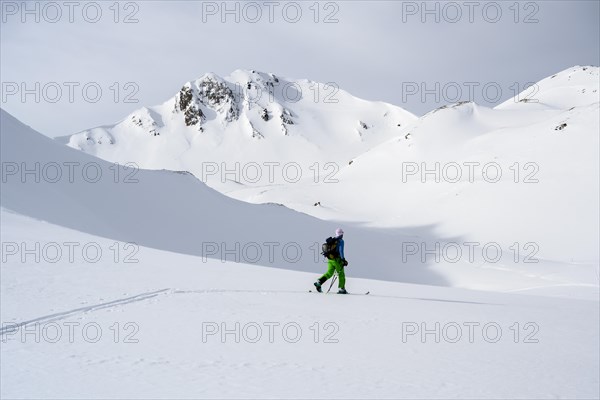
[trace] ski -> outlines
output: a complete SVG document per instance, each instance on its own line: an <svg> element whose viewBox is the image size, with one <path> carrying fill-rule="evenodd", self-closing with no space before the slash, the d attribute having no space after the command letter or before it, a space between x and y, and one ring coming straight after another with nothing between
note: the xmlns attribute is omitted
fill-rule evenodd
<svg viewBox="0 0 600 400"><path fill-rule="evenodd" d="M348 295L369 295L370 293L370 291L368 291L364 293L345 293ZM311 293L319 293L318 291L314 291L309 289L308 292ZM331 294L337 294L335 292ZM329 293L325 293L323 294L327 294Z"/></svg>

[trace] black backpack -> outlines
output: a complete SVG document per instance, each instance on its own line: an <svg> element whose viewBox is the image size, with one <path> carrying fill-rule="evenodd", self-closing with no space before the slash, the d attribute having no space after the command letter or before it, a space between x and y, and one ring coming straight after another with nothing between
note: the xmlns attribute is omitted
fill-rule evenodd
<svg viewBox="0 0 600 400"><path fill-rule="evenodd" d="M339 237L333 238L335 237L328 237L325 242L325 243L322 244L322 255L329 259L339 258L339 248L338 250Z"/></svg>

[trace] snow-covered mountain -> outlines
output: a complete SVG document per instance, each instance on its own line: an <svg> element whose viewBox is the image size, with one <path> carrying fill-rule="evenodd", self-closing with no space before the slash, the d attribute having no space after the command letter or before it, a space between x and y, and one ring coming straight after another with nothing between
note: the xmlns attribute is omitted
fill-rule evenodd
<svg viewBox="0 0 600 400"><path fill-rule="evenodd" d="M432 111L400 130L399 135L353 159L351 164L343 167L336 176L339 182L333 187L326 185L289 185L285 187L243 188L228 192L231 197L256 202L277 202L324 219L367 221L373 226L404 227L431 225L441 237L459 237L463 240L484 243L500 243L507 252L511 246L534 243L536 257L570 263L597 263L599 250L599 233L600 85L598 67L573 67L540 81L531 89L492 109L469 102L449 105Z"/></svg>
<svg viewBox="0 0 600 400"><path fill-rule="evenodd" d="M0 109L0 156L7 167L0 192L0 205L13 212L90 234L163 250L225 261L248 262L258 265L320 273L324 266L324 259L320 254L322 241L334 232L338 224L321 220L276 204L256 205L230 198L208 187L190 174L163 170L138 170L116 165L62 145L29 128L4 111ZM356 276L444 285L448 281L441 274L420 263L411 263L399 269L400 261L394 253L372 251L378 246L393 248L410 237L400 232L378 231L357 226L350 230L348 257L356 267L352 273ZM518 282L517 286L509 285L511 289L530 287L532 282ZM23 172L37 169L37 175ZM440 239L429 235L431 241ZM424 226L420 232L428 232Z"/></svg>
<svg viewBox="0 0 600 400"><path fill-rule="evenodd" d="M600 102L599 72L599 68L595 66L573 66L544 79L524 90L515 97L495 107L497 109L510 109L508 108L520 109L524 108L531 109L548 109L567 110L573 107L585 106Z"/></svg>
<svg viewBox="0 0 600 400"><path fill-rule="evenodd" d="M440 246L450 243L459 243L460 234L440 236L432 225L417 225L406 228L368 227L361 223L324 221L277 204L251 204L228 197L210 188L190 174L170 171L137 170L115 165L60 144L27 127L4 111L0 110L1 155L4 165L9 165L0 194L0 205L10 211L89 234L134 243L138 245L211 259L251 263L256 265L320 273L325 267L319 244L340 225L348 231L346 256L351 262L350 275L358 277L487 290L521 290L560 296L591 298L598 293L597 271L593 265L570 265L546 261L534 264L522 264L522 253L517 263L513 261L514 253L507 249L497 263L486 262L479 247L473 258L463 257L459 260L450 260L440 256ZM406 258L402 247L408 243L416 243L430 249L438 247L437 256L431 254L423 261L418 253ZM25 170L34 170L38 165L37 181L34 173L26 174ZM416 209L414 213L428 213L427 209ZM56 177L57 168L61 174L59 179L47 179Z"/></svg>
<svg viewBox="0 0 600 400"><path fill-rule="evenodd" d="M360 154L336 174L337 184L316 184L307 178L295 184L230 185L225 196L187 172L135 169L116 165L48 139L0 109L2 264L0 270L0 377L2 398L227 398L242 397L275 398L322 397L322 393L342 398L597 398L599 385L598 260L581 261L593 250L598 221L598 101L572 99L575 108L546 96L546 105L523 103L490 109L470 103L447 106L394 131L392 138ZM419 175L402 176L402 162L491 162L502 166L535 162L539 170L524 169L518 177L539 182L486 181L490 176L447 182L422 182ZM141 131L118 128L90 131L90 149L113 148L120 162L129 161L127 154L153 158L136 147L146 139L162 138L159 112L151 108L134 123ZM307 293L307 289L326 266L318 254L320 241L340 225L345 229L348 295ZM236 120L226 101L217 116L197 103L207 120L172 134L183 141L188 129L212 126L213 148L232 149L244 132L231 128ZM477 246L474 256L453 260L456 244L475 239L501 242L500 261L489 261ZM538 242L537 263L523 263L531 248L511 248L510 240ZM405 258L406 243L422 246L420 254ZM552 90L571 94L585 94L560 84ZM91 260L83 245L101 250ZM155 146L155 160L166 160L160 146ZM121 142L128 132L145 139ZM273 136L261 138L245 138L266 144ZM328 392L322 382L336 382ZM273 201L286 204L252 204ZM551 261L538 255L555 255ZM267 158L269 151L254 153Z"/></svg>
<svg viewBox="0 0 600 400"><path fill-rule="evenodd" d="M513 254L517 260L527 256L556 262L560 265L597 266L599 249L599 177L600 85L598 67L577 66L567 69L542 80L514 98L492 109L469 102L443 106L417 119L402 110L386 104L364 102L339 91L340 103L315 103L306 93L311 93L311 82L284 80L269 74L237 71L225 81L211 74L186 85L178 95L161 106L136 112L117 125L89 130L70 137L69 145L108 160L121 162L132 161L146 168L186 169L228 196L251 203L277 203L322 219L352 222L378 227L399 229L410 237L417 227L429 227L421 237L453 238L459 243L498 244L507 255ZM304 179L298 181L280 180L251 182L223 172L237 164L274 161L284 163L292 160L303 163ZM277 79L281 85L293 84L303 89L303 98L295 104L274 94L272 102L265 95L252 105L247 93L241 97L235 94L241 84L268 92ZM321 161L319 180L315 180L311 168L316 159ZM322 168L325 161L333 161L336 167L328 176ZM220 172L210 176L203 168L211 161ZM250 126L262 133L252 138ZM370 129L355 128L364 122ZM289 128L286 136L281 126ZM493 268L508 268L497 264Z"/></svg>
<svg viewBox="0 0 600 400"><path fill-rule="evenodd" d="M61 140L73 147L107 160L122 163L133 162L142 168L192 171L198 178L206 178L207 163L227 163L222 169L232 169L235 163L297 163L305 176L316 162L346 162L372 147L396 136L401 128L414 121L416 117L407 111L389 104L362 100L338 88L335 83L324 84L306 80L291 80L265 72L237 70L228 77L222 78L212 73L206 74L197 80L185 83L176 95L159 106L142 108L133 112L118 123L90 129ZM278 172L275 182L286 182ZM222 179L236 181L235 176ZM221 181L221 175L217 174L215 181ZM211 184L211 175L205 181Z"/></svg>

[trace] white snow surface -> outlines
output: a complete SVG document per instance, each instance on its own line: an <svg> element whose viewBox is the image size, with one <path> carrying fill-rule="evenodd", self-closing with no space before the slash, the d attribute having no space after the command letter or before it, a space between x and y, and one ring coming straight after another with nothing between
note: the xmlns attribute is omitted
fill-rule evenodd
<svg viewBox="0 0 600 400"><path fill-rule="evenodd" d="M232 197L257 203L276 202L323 219L365 222L370 226L406 229L416 226L430 226L437 236L460 238L459 242L498 243L506 252L515 244L535 243L537 258L572 264L597 264L599 255L600 109L600 84L597 67L574 67L538 82L535 94L525 93L493 109L470 103L448 105L433 111L401 129L397 136L354 158L350 165L344 163L333 177L336 183L316 184L309 182L276 186L250 187L215 187Z"/></svg>
<svg viewBox="0 0 600 400"><path fill-rule="evenodd" d="M62 145L30 129L2 111L2 159L4 163L22 166L20 173L7 176L1 195L2 205L18 213L95 235L174 252L238 262L246 261L259 265L319 273L324 269L320 246L324 238L332 234L339 222L321 220L276 204L251 204L230 198L208 187L189 173L127 169L93 157ZM350 222L341 224L348 232L346 256L352 265L352 274L356 277L499 291L551 289L553 295L595 299L598 295L598 263L566 263L558 261L527 259L532 250L521 245L520 252L509 250L496 254L492 248L490 257L480 247L466 247L460 235L439 236L434 226L418 225L406 228L372 227L363 223ZM32 170L37 163L43 177L44 166L55 163L60 164L63 177L55 183L42 179L37 184L34 174L21 176L26 167ZM444 255L444 248L460 252L461 257L457 260L452 252ZM73 183L69 179L67 165L73 165ZM409 246L417 246L421 251L411 255ZM89 178L82 178L85 167L90 167ZM94 182L97 169L101 178Z"/></svg>
<svg viewBox="0 0 600 400"><path fill-rule="evenodd" d="M307 293L315 274L232 263L140 247L133 258L137 263L114 262L108 249L115 246L114 240L96 237L2 210L2 240L19 243L50 238L56 242L96 243L109 254L96 263L86 263L78 251L72 261L22 263L18 257L9 257L0 270L3 330L1 349L1 398L325 398L583 398L597 398L599 384L598 301L487 292L351 278L347 286L353 295ZM419 332L407 334L417 326ZM431 332L422 337L424 328Z"/></svg>
<svg viewBox="0 0 600 400"><path fill-rule="evenodd" d="M0 398L532 398L600 398L598 207L600 109L597 67L573 67L539 82L533 89L493 109L470 103L447 105L420 118L389 104L362 101L339 89L336 104L321 101L332 87L253 71L237 71L225 79L208 73L162 105L140 109L116 124L92 129L60 140L50 140L0 109L1 209L2 262L0 272ZM319 244L340 225L345 231L348 296L307 292L325 267ZM256 163L297 161L306 175L295 183L280 178L273 182L202 176L207 163ZM491 184L477 168L472 182L464 175L455 182L422 180L419 174L403 176L405 166L497 162L505 178ZM242 90L249 82L251 88L301 87L301 98L295 102L276 93L254 99ZM314 180L310 167L319 162L320 174L328 161L336 165L332 181ZM498 244L498 259L492 260L481 248L484 243ZM407 255L407 244L422 246L420 254ZM472 257L467 257L469 242L479 242ZM141 170L113 163L137 163ZM452 260L457 247L463 256ZM320 102L313 97L318 86Z"/></svg>
<svg viewBox="0 0 600 400"><path fill-rule="evenodd" d="M241 109L239 119L227 123L222 111L206 110L207 120L202 131L183 125L181 112L173 112L178 96L153 110L143 109L132 114L143 120L159 121L161 136L148 135L146 124L131 129L131 116L115 125L96 128L61 139L71 146L110 161L124 163L133 162L144 168L189 171L210 186L231 197L254 203L278 203L321 219L362 223L370 226L410 230L414 226L428 226L436 236L458 238L461 242L498 243L505 252L533 243L531 253L541 259L570 264L596 264L599 252L600 110L600 84L598 68L577 66L560 72L537 83L514 98L492 109L472 103L461 103L444 106L418 119L401 109L386 104L361 101L342 91L336 94L337 103L316 102L308 95L317 84L308 81L280 80L302 88L303 99L294 103L278 97L261 96L253 109L248 108L248 95L235 97L234 105ZM234 89L247 82L264 87L274 75L248 71L237 71L225 80L210 73L186 86L197 87L214 80ZM292 110L294 125L288 125L290 136L282 135L276 117L265 123L258 116L256 109L284 107ZM261 139L253 138L243 121L248 118L265 136ZM355 134L360 121L371 127Z"/></svg>

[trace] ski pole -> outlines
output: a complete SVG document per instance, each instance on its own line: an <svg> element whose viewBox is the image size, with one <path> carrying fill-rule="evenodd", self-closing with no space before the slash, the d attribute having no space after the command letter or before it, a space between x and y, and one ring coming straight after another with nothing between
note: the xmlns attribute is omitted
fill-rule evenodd
<svg viewBox="0 0 600 400"><path fill-rule="evenodd" d="M327 289L327 293L329 293L334 283L337 278L337 270L334 274L334 275L328 290Z"/></svg>

